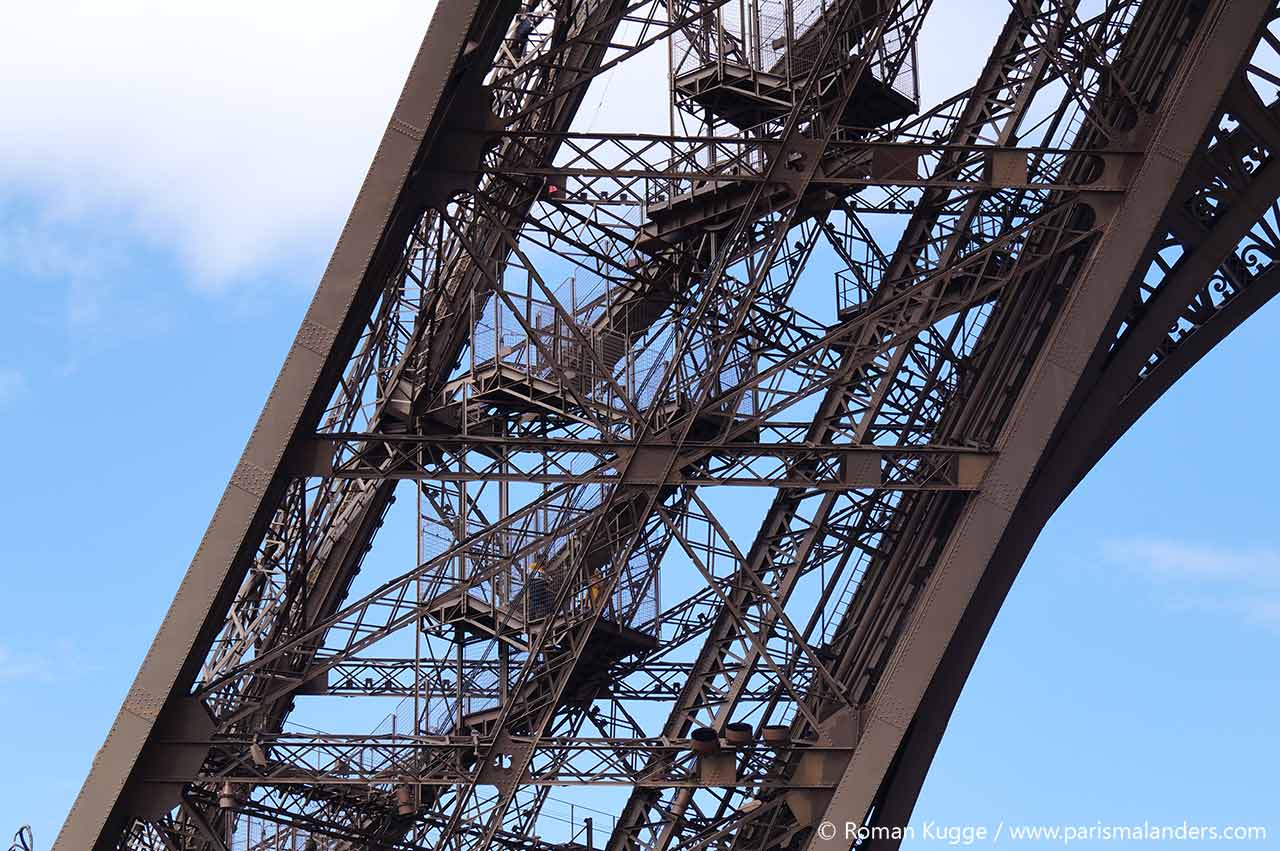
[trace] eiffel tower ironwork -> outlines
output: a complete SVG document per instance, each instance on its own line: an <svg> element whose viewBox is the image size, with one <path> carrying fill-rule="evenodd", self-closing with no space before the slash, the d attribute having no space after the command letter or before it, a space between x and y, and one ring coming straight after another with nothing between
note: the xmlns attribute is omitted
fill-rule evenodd
<svg viewBox="0 0 1280 851"><path fill-rule="evenodd" d="M974 86L922 111L917 91L917 38L931 0L441 0L320 286L204 539L54 847L62 851L121 849L445 849L535 851L827 851L854 843L815 829L823 822L904 825L969 669L1037 533L1077 482L1166 389L1278 290L1280 13L1274 0L1015 0ZM647 93L670 109L666 132L591 132L580 119L589 87L657 54L670 72ZM417 515L417 557L386 576L360 571L396 496ZM391 712L375 730L358 722L371 704Z"/></svg>

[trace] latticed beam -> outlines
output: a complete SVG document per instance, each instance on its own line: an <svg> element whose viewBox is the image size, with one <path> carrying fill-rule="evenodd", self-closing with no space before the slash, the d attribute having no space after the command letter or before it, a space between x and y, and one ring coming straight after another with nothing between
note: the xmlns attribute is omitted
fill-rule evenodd
<svg viewBox="0 0 1280 851"><path fill-rule="evenodd" d="M522 481L543 484L620 482L659 485L730 485L848 490L871 487L910 490L975 490L979 485L991 454L953 447L911 447L882 449L863 445L835 445L818 448L808 444L683 442L680 446L648 441L638 453L633 443L592 441L412 436L364 434L321 436L312 443L314 467L295 467L296 474L358 479L401 479L447 481ZM624 477L620 470L628 458L634 461Z"/></svg>
<svg viewBox="0 0 1280 851"><path fill-rule="evenodd" d="M1039 528L1081 475L1166 388L1278 289L1276 4L1258 0L1106 0L1082 15L1074 0L1018 0L973 87L917 114L916 41L929 0L501 0L442 0L366 184L263 417L57 847L63 849L511 851L793 851L824 846L820 820L904 823L978 647ZM580 107L620 72L664 60L667 130L597 132ZM366 555L400 495L417 518L416 557L362 578ZM562 800L611 791L613 813L562 817ZM378 698L391 710L377 730L350 728L360 700Z"/></svg>

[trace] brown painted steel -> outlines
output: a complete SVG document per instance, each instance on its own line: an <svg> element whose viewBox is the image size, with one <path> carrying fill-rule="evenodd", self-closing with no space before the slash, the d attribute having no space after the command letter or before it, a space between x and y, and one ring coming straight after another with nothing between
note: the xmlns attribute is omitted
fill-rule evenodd
<svg viewBox="0 0 1280 851"><path fill-rule="evenodd" d="M604 822L572 825L567 843L539 839L553 788L607 784L631 789L606 843L610 851L847 849L816 831L819 822L905 824L977 652L1039 531L1081 476L1181 375L1280 289L1268 219L1280 194L1280 108L1249 83L1251 53L1280 10L1269 0L1108 0L1082 21L1075 0L1018 0L975 87L915 117L915 41L930 0L728 1L724 0L441 0L370 171L278 380L183 583L57 842L56 849L356 848L587 851ZM579 130L588 84L655 45L668 53L672 129L667 135ZM418 497L418 559L372 589L354 582L401 482ZM401 699L387 729L323 733L289 728L296 700ZM838 260L833 319L814 320L792 304L801 274L822 245ZM727 485L776 489L753 539L742 543L717 496ZM902 239L884 248L863 216L901 216ZM683 565L694 583L659 583L662 566ZM1151 278L1161 252L1181 258Z"/></svg>
<svg viewBox="0 0 1280 851"><path fill-rule="evenodd" d="M448 105L450 79L469 39L494 11L476 0L443 3L431 24L323 278L245 450L175 598L56 841L58 851L113 847L123 824L137 808L151 808L147 791L131 781L135 766L145 757L152 732L188 689L244 571L256 537L261 535L283 482L284 458L299 436L312 431L350 353L385 269L397 262L414 209L406 194L413 170L431 166L431 143L438 129L442 103Z"/></svg>
<svg viewBox="0 0 1280 851"><path fill-rule="evenodd" d="M1158 226L1227 89L1253 42L1269 4L1257 0L1215 4L1190 55L1184 60L1172 92L1175 100L1165 109L1147 145L1148 155L1081 273L1057 327L1050 336L997 444L998 456L981 491L961 514L940 562L873 698L859 745L826 811L826 821L862 824L909 728L922 711L937 713L944 723L977 649L1015 575L1044 523L1066 494L1060 479L1048 493L1035 487L1035 476L1059 422L1069 421L1090 389L1079 383L1100 351L1129 281L1139 269L1150 235ZM922 706L944 659L954 642L954 661L939 683L941 694L935 704ZM918 735L927 741L940 726L926 715ZM840 843L815 836L811 849L836 849ZM911 760L923 758L911 749L905 771L912 772ZM909 809L895 801L898 817Z"/></svg>

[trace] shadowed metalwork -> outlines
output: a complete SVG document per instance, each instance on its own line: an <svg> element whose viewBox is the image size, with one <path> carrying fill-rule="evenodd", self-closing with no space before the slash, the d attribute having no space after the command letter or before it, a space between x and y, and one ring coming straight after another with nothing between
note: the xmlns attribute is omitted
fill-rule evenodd
<svg viewBox="0 0 1280 851"><path fill-rule="evenodd" d="M172 607L58 840L57 849L607 851L824 851L853 844L815 830L820 822L905 825L952 708L995 614L1039 530L1079 479L1171 384L1280 288L1278 9L1271 0L1015 0L974 86L924 110L918 102L916 40L931 0L441 0L370 171L280 376ZM580 112L589 88L657 55L665 64L666 129L595 133ZM398 496L416 518L416 551L362 567Z"/></svg>

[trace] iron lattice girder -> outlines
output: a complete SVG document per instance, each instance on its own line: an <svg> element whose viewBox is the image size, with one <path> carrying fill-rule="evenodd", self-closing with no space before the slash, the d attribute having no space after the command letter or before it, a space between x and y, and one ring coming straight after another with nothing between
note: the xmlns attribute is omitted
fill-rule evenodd
<svg viewBox="0 0 1280 851"><path fill-rule="evenodd" d="M449 152L420 184L392 191L437 201L410 229L401 263L378 267L387 284L376 306L367 280L354 303L328 292L338 322L313 309L298 341L306 350L349 362L319 432L267 411L291 429L264 455L251 446L233 484L260 501L234 558L258 548L197 689L218 715L216 735L175 726L175 703L200 660L198 649L185 661L178 688L150 658L125 709L144 721L164 716L123 799L135 809L155 785L188 785L180 810L129 828L129 847L221 847L255 818L279 824L295 844L309 834L410 850L456 843L528 849L548 786L609 781L636 788L610 846L761 848L796 841L828 800L845 816L909 812L912 782L885 775L894 720L884 690L901 686L902 636L920 628L958 515L1008 501L1009 472L1036 453L1004 457L1009 430L1033 431L1005 405L1042 377L1047 342L1089 325L1059 300L1116 270L1112 208L1134 211L1131 242L1140 244L1153 190L1147 172L1177 170L1190 127L1168 128L1231 61L1232 26L1202 24L1190 3L1111 2L1095 26L1059 2L1018 4L973 95L864 139L801 143L798 97L777 142L716 135L566 134L587 81L672 31L725 44L713 4L602 2L562 16L553 2L519 13L541 21L530 31L508 3L486 25L453 19L457 48L438 52L465 72L447 76L444 117L426 128L399 110L391 133ZM474 692L499 704L482 735L309 738L279 732L297 694L449 696L440 672L415 660L362 660L360 651L411 624L430 642L448 639L453 626L424 623L420 582L455 559L475 566L464 593L535 553L549 535L583 536L556 564L609 595L632 557L656 565L672 543L705 580L702 588L653 616L670 643L610 663L584 683L576 672L603 613L559 596L556 652L534 664L545 637L526 642L514 683L493 666L501 681ZM1117 434L1186 367L1276 289L1274 268L1236 256L1220 265L1229 296L1191 295L1199 268L1264 211L1273 173L1265 167L1201 243L1185 224L1170 228L1191 259L1136 313L1101 382L1124 395L1102 432ZM497 405L460 407L468 391L450 379L490 296L515 313L522 303L503 278L528 273L578 348L549 349L526 323L530 347L547 360L562 407L532 424ZM347 605L347 591L400 478L414 479L439 518L461 523L446 552ZM741 188L728 234L669 243L639 262L631 249L645 229L626 210L650 212L699 180L712 195L731 182ZM627 320L620 351L595 351L587 314L540 279L532 243L589 270L647 309L611 313ZM807 758L749 749L706 770L682 736L695 722L720 726L744 706L759 723L789 719L799 749L824 754L821 782L805 783ZM701 374L677 375L674 358L660 385L691 400L669 408L637 404L611 370L668 329L707 331ZM825 236L847 267L851 291L834 326L811 321L785 304L817 238ZM743 552L696 486L762 484L780 489L755 542ZM484 68L508 128L484 130L500 154L474 169L475 127L456 119ZM880 3L842 3L839 12L884 40L911 47L918 9L885 26ZM469 489L537 482L543 494L473 533L485 510ZM856 213L902 210L905 197L917 203L897 253L887 258ZM1020 116L1049 80L1068 93L1039 145L1024 143ZM205 567L195 592L205 644L237 582ZM793 587L820 574L826 609L801 622L786 609ZM1228 54L1190 86L1182 48L1216 39ZM675 699L663 737L649 738L627 703ZM204 769L165 774L154 756L208 749ZM680 687L669 653L702 636L706 644ZM569 194L531 218L543 179L565 179ZM91 834L108 843L118 815L102 826L80 818L59 848ZM813 425L783 426L775 419L821 396ZM220 783L252 792L232 815L218 812ZM926 763L933 750L906 740L898 765ZM704 142L720 161L713 169L677 148ZM866 695L870 722L861 741L830 744L838 727L862 733ZM1235 88L1234 109L1257 119L1268 111ZM1041 454L1065 468L1079 454L1058 442ZM115 791L91 780L82 796L90 810ZM756 394L751 412L715 413L744 392ZM397 812L396 786L412 786L413 813ZM1038 483L1011 510L1047 502ZM800 178L778 179L781 161L804 163ZM1131 134L1125 111L1158 118ZM735 359L751 368L722 381L720 366ZM585 508L572 500L587 487L606 495ZM539 512L556 514L555 533L533 522ZM341 371L328 361L314 397ZM1018 561L1002 539L996 565ZM612 556L598 576L584 560ZM847 711L858 720L833 726L831 713ZM1032 510L1023 540L1044 522ZM156 684L172 696L159 713ZM843 210L843 231L826 218ZM624 20L635 38L614 36ZM461 186L458 204L439 201ZM1182 332L1165 333L1174 312Z"/></svg>
<svg viewBox="0 0 1280 851"><path fill-rule="evenodd" d="M411 225L410 203L403 196L406 174L429 151L437 126L422 127L436 116L444 93L437 83L483 58L505 4L482 9L476 3L451 3L440 6L378 151L375 162L260 420L179 591L108 737L56 841L60 851L114 848L134 816L159 815L134 777L135 767L146 762L144 751L160 717L170 711L175 697L187 691L217 630L284 489L276 473L294 436L312 429L354 349L360 326L370 313L379 286L398 259L398 249Z"/></svg>
<svg viewBox="0 0 1280 851"><path fill-rule="evenodd" d="M359 479L404 479L446 481L527 481L541 484L618 482L657 485L743 485L844 490L866 488L917 490L976 490L990 461L990 454L957 447L921 447L891 448L838 444L816 447L806 444L685 442L681 445L646 442L640 452L647 457L622 476L620 466L637 453L632 442L495 437L483 438L359 434L318 436L313 443L315 467L295 467L296 474Z"/></svg>
<svg viewBox="0 0 1280 851"><path fill-rule="evenodd" d="M1280 291L1280 276L1273 258L1280 255L1280 242L1272 226L1278 196L1276 152L1280 150L1280 131L1273 106L1261 110L1257 92L1240 76L1230 84L1215 131L1194 157L1165 214L1166 237L1148 248L1149 269L1141 267L1127 288L1133 304L1120 325L1122 329L1090 383L1089 399L1078 407L1082 414L1060 429L1037 477L1036 494L1027 501L1035 510L1021 522L1041 524L1115 441L1183 374L1254 311ZM922 705L920 716L928 721L914 726L901 750L897 768L882 788L880 811L885 824L906 823L964 678L996 611L989 601L983 614L966 614L966 626L953 642ZM1021 554L999 562L984 590L987 600L1002 600ZM1213 197L1221 214L1192 222L1188 218L1204 197ZM1156 258L1173 244L1180 246L1175 263L1168 266ZM1174 325L1171 317L1183 310L1198 317L1194 323ZM1269 11L1269 27L1280 23L1280 10ZM1243 119L1230 130L1228 116Z"/></svg>
<svg viewBox="0 0 1280 851"><path fill-rule="evenodd" d="M650 207L664 201L670 186L699 186L699 192L710 192L719 186L765 184L781 189L789 187L785 180L766 178L766 167L782 148L781 142L755 137L734 138L572 133L560 137L570 158L554 165L528 165L507 174L565 181L558 202L568 204ZM981 191L1008 188L1045 190L1081 188L1081 182L1068 179L1062 174L1064 162L1082 155L1095 157L1099 168L1087 184L1092 192L1123 192L1127 184L1118 178L1142 153L1108 148L1088 151L1059 148L892 141L844 141L830 145L810 185L815 190L830 190L842 196L870 186L908 187ZM688 154L691 147L714 150L712 166ZM946 161L947 168L921 174L921 164L927 161ZM857 210L889 210L888 206L862 206L854 200Z"/></svg>
<svg viewBox="0 0 1280 851"><path fill-rule="evenodd" d="M455 661L442 659L366 658L344 659L304 686L304 693L356 697L380 697L411 698L417 696L425 700L450 698L457 694L457 685L447 679L455 667ZM646 660L642 666L621 664L615 671L601 672L604 694L612 701L669 702L678 696L686 681L689 665L679 661ZM776 693L777 683L765 682L744 694L744 701L766 701ZM501 694L500 687L475 684L468 686L468 694L479 700L497 700ZM496 676L500 669L496 659L471 666L477 679ZM812 675L801 667L795 675L799 681Z"/></svg>
<svg viewBox="0 0 1280 851"><path fill-rule="evenodd" d="M914 322L924 322L919 316L928 316L929 312L941 309L941 299L933 293L945 282L950 282L952 274L960 274L961 269L981 269L991 262L991 250L977 251L965 260L966 264L936 276L919 280L900 297L889 303L884 310L873 312L850 325L844 326L815 341L800 352L800 358L811 352L841 351L845 338L854 337L856 331L863 331L864 338L870 336L867 332L868 323L878 327L893 325L885 311L909 311L915 315ZM379 602L379 598L370 598L344 610L334 617L319 623L297 636L287 644L278 645L275 649L227 676L240 676L294 649L305 649L315 636L319 636L342 619L355 617L356 622L365 623L361 613L369 605L381 609L379 614L393 614L387 622L387 631L402 624L397 613L403 612L403 595L407 582L423 575L421 569L403 576L380 591L381 596L397 595L389 609ZM496 525L485 534L493 534L511 529L511 523L519 520L537 506L532 503L500 525ZM894 330L904 339L914 333L912 322L899 322ZM586 526L594 518L582 517L575 526ZM225 679L205 684L205 694ZM682 419L686 425L694 419L695 413L691 412ZM1079 239L1088 234L1068 234L1065 239ZM964 282L958 289L962 295L970 285ZM780 373L785 365L779 363L771 371ZM883 343L876 342L869 351L876 351ZM822 388L820 381L814 381L814 388ZM237 713L233 718L243 717ZM989 288L996 284L987 283ZM811 388L804 393L814 392Z"/></svg>
<svg viewBox="0 0 1280 851"><path fill-rule="evenodd" d="M239 803L241 817L259 822L261 826L257 841L246 837L245 851L278 851L282 849L304 848L307 838L322 837L355 848L368 840L368 828L341 824L334 816L334 808L311 816L305 813L293 793L307 788L295 786L266 787L269 799L243 800ZM495 837L499 847L516 851L591 851L586 845L574 842L553 843L528 835L505 832ZM330 802L344 800L353 805L359 800L366 807L373 803L385 811L384 818L394 822L394 794L359 795L356 787L348 786L337 790L313 790L327 795ZM184 810L215 811L218 807L218 796L195 786L184 803ZM432 851L427 847L399 836L382 843L388 851ZM220 837L207 835L197 838L188 830L185 842L192 845L205 840L219 851L226 846ZM475 828L464 824L458 834L464 838L475 837ZM185 851L186 845L171 843Z"/></svg>
<svg viewBox="0 0 1280 851"><path fill-rule="evenodd" d="M373 785L451 786L475 780L475 769L469 764L482 755L484 746L473 738L399 735L317 735L290 733L241 739L220 738L198 743L209 749L210 757L198 783L277 786L369 787ZM513 736L506 746L532 751L530 769L517 780L497 768L482 770L479 783L498 786L516 782L537 787L600 784L666 788L746 786L768 788L804 785L787 774L786 765L805 756L848 755L849 749L804 742L770 745L757 743L723 749L715 759L700 759L691 751L689 741L672 742L655 739L543 738L536 742ZM190 777L154 775L149 783L185 783ZM663 772L654 772L647 764L655 752L665 755ZM815 777L809 788L830 788L835 783Z"/></svg>
<svg viewBox="0 0 1280 851"><path fill-rule="evenodd" d="M1275 224L1276 200L1280 195L1280 116L1274 104L1267 108L1243 76L1234 79L1224 98L1217 129L1196 156L1162 222L1167 232L1151 251L1150 267L1140 270L1129 285L1133 303L1090 391L1088 408L1113 411L1108 417L1063 428L1055 452L1080 458L1080 478L1153 402L1196 362L1275 293L1275 262L1279 254ZM1161 259L1165 256L1176 257L1171 266Z"/></svg>
<svg viewBox="0 0 1280 851"><path fill-rule="evenodd" d="M316 593L309 595L310 602L323 601L322 589L331 589L329 599L340 599L365 548L358 545L352 546L354 541L370 537L389 501L389 491L383 488L380 492L354 491L349 498L354 502L363 502L359 507L342 515L342 522L348 523L348 534L341 536L335 536L326 540L344 540L348 545L332 551L327 558L332 566L321 571L316 581ZM300 339L308 346L315 347L317 332L321 342L327 332L325 322L309 316ZM422 132L415 125L417 117L395 118L391 130L421 141ZM459 39L459 49L465 47L468 58L459 63L473 62L485 52L474 50L478 42L467 39ZM436 47L431 54L446 62L452 61L453 51L448 48L441 50ZM308 611L307 618L313 618L325 609L325 603L321 602ZM562 86L556 89L555 95L559 103L565 103L564 95L568 90ZM455 9L450 12L462 12L456 19L465 24L465 16L471 13L465 9ZM504 8L510 14L511 8L508 3L494 10L500 16ZM263 603L275 603L268 597L259 595ZM411 110L419 105L409 100L406 106ZM246 602L256 608L260 605L251 598ZM300 389L309 382L294 380ZM249 489L251 494L258 494L256 486ZM597 42L587 46L592 49L598 46ZM583 80L593 75L584 72ZM411 75L409 89L415 80ZM383 171L387 168L384 160ZM249 472L256 472L256 467Z"/></svg>
<svg viewBox="0 0 1280 851"><path fill-rule="evenodd" d="M951 126L952 140L962 142L985 131L1005 139L1015 131L1037 82L1044 74L1045 56L1058 46L1054 38L1066 32L1066 28L1049 27L1049 39L1038 43L1040 51L1024 49L1033 10L1015 9L983 76L987 88L979 87ZM758 561L748 567L758 571L769 564L765 555L792 569L774 574L783 590L808 566L827 563L829 548L821 545L824 534L847 553L852 543L862 539L873 541L889 530L867 520L892 516L888 505L869 500L864 514L855 510L842 516L831 499L821 501L816 512L799 515L796 497L781 493L750 551ZM928 277L931 262L944 266L954 255L954 244L935 255L929 252L928 243L915 247L948 210L939 197L918 205L888 280ZM687 794L676 798L656 831L644 813L658 803L651 792L636 792L611 840L610 848L651 844L655 837L661 847L670 843L692 800ZM723 653L729 642L723 639L714 643L709 641L689 683L687 697L674 707L665 731L669 734L686 728L720 676L714 653ZM723 723L736 704L735 696L749 679L739 670L723 687L713 724ZM908 343L893 349L886 347L879 356L891 359L882 376L891 377L904 368ZM956 203L962 219L950 232L950 240L967 229L965 222L979 211L979 206L963 196ZM995 114L990 105L1005 88L1016 93L1005 110ZM823 411L828 417L843 399L841 394L831 393ZM873 307L895 292L882 284L874 293ZM843 573L847 556L835 560L835 577ZM880 390L873 405L883 405L892 397ZM731 620L717 626L723 636L730 636ZM649 839L635 835L639 830L650 830ZM864 423L871 420L874 407L864 415ZM814 423L830 428L821 417ZM1003 129L989 131L988 123Z"/></svg>
<svg viewBox="0 0 1280 851"><path fill-rule="evenodd" d="M990 472L992 489L969 502L953 526L938 562L870 700L867 732L826 812L827 818L856 820L871 807L905 731L905 719L913 716L988 564L1018 564L1043 521L1022 528L1009 525L1023 511L1035 512L1038 500L1023 504L1021 498L1060 418L1079 410L1071 392L1088 392L1078 383L1089 362L1105 356L1108 329L1115 327L1126 284L1204 135L1224 91L1258 34L1258 24L1271 4L1251 3L1208 7L1169 88L1177 101L1164 107L1148 144L1151 151L1106 234L1079 273L1064 312L1041 349L1029 383L1007 421L999 445L1002 453ZM1002 562L1002 547L1022 552L1015 562ZM819 837L810 841L810 848L835 847Z"/></svg>
<svg viewBox="0 0 1280 851"><path fill-rule="evenodd" d="M625 565L641 541L648 521L641 520L629 534L624 527L611 530L602 542L617 552L601 586L601 593L592 606L576 617L565 612L566 592L561 589L551 611L573 618L564 636L570 650L540 671L537 677L545 690L520 703L501 706L494 726L526 725L534 731L535 739L544 734L556 712L559 699L602 612L602 600L607 600L620 576L619 565ZM708 274L708 289L691 315L695 324L706 314L709 298L724 277L728 258L741 252L733 246L752 237L752 212L764 195L757 186L736 224L724 239L725 250L717 257ZM482 846L486 846L511 807L515 787L500 789L497 801L485 817L488 825ZM730 326L735 330L741 326L746 309L764 281L757 273L741 295ZM517 776L529 766L530 751L509 753L499 743L485 753L485 759L502 758L509 754ZM833 101L832 110L839 114L862 70L855 65L854 72L836 74L842 92ZM781 226L761 246L766 269L779 248L786 229ZM450 824L456 824L476 792L478 777L469 782L454 809ZM695 413L705 407L711 387L704 380L690 398ZM603 525L598 519L585 528L586 552L599 540ZM621 488L616 488L602 499L601 508L605 517L616 507ZM516 679L514 692L517 696L530 680L531 664L526 661ZM884 32L890 16L878 10L868 24L878 35ZM640 517L651 516L657 501L655 491L641 501ZM801 117L798 105L788 116L783 133L794 134ZM727 349L711 356L710 375L719 374ZM813 164L800 164L798 179L801 190L813 172ZM834 129L834 124L827 118L819 125L824 129L823 145ZM811 75L799 103L805 103L818 75ZM675 434L677 442L687 438L692 417ZM835 42L834 37L824 37L820 62ZM840 20L850 19L853 3L841 5ZM669 369L659 385L660 395L671 382L672 373ZM570 576L580 575L581 554L568 572ZM782 216L783 223L794 214L794 204ZM540 651L543 639L539 638L529 657ZM648 435L646 428L639 436L638 447ZM778 169L782 163L776 161L771 168Z"/></svg>
<svg viewBox="0 0 1280 851"><path fill-rule="evenodd" d="M533 96L509 122L518 123L541 110L552 116L537 127L564 125L572 118L584 85L602 71L651 44L664 34L694 22L687 13L640 17L633 13L647 4L595 3L593 13L536 59L494 84L495 91L504 91L502 80L547 70L550 61L562 62L566 73L551 76L549 89L511 90L516 94ZM474 267L468 268L464 253L446 285L432 303L422 304L409 324L416 325L388 384L399 388L402 375L415 375L415 380L429 387L434 379L421 374L421 360L434 369L446 369L456 355L446 354L460 346L455 316L447 310L448 299L466 288L458 282L478 273ZM355 503L354 510L334 511L334 524L345 524L347 528L315 533L318 540L351 540L350 552L362 553L366 547L359 542L368 540L390 501L390 489L384 488L368 491L352 490L333 500L331 504ZM324 563L315 586L343 589L355 567L351 558L339 553L323 558L311 554L311 560ZM503 168L517 167L519 154L542 159L554 155L554 139L542 138L551 148L526 145L503 158ZM641 24L641 39L623 46L609 40L609 30L624 20ZM373 344L363 352L363 360L348 375L347 387L359 387L371 372L372 356L379 353ZM524 191L522 201L509 207L510 221L493 223L500 230L525 217L532 195ZM412 238L406 260L411 261L422 252L431 211L427 213L422 230ZM346 424L361 405L359 398L347 398L347 409L334 408L327 420L332 424L336 415ZM371 419L370 427L379 428L385 416L390 427L398 426L399 418L385 407ZM412 345L418 341L438 338L450 341L444 348L436 344L426 353L414 353ZM609 62L599 62L605 47L618 49ZM416 277L412 261L402 272L408 280ZM377 328L370 335L376 344ZM383 300L384 308L395 300Z"/></svg>
<svg viewBox="0 0 1280 851"><path fill-rule="evenodd" d="M326 552L305 554L306 561L320 566L309 570L308 582L314 589L300 618L303 628L334 608L359 567L359 562L392 499L392 490L386 486L368 488L357 482L352 488L333 488L337 495L330 501L332 529L319 528L311 533L316 541L343 542ZM513 122L542 111L551 117L540 126L565 126L575 113L585 83L606 65L601 61L608 30L636 7L617 3L597 3L578 31L561 32L565 39L553 47L567 73L545 75L529 92ZM423 303L408 324L414 329L399 357L390 386L400 388L402 375L413 375L415 381L431 385L430 370L447 370L456 356L449 354L465 342L448 310L449 297L466 291L466 280L475 277L476 266L464 255L451 269L448 285L440 288L434 301ZM298 628L297 616L284 608L275 614L268 609L276 600L248 586L243 605L252 612L262 612L254 619L270 625L263 633L245 634L223 652L223 660L235 660L240 655L236 650L271 642L271 635ZM349 374L344 389L358 388L372 373L372 367L380 353L372 343ZM358 391L326 419L348 424L362 405ZM430 210L411 242L407 257L410 262L422 254L431 224ZM372 419L371 428L396 427L401 419L394 406L402 400L392 399L393 407L380 410ZM290 707L255 701L252 710L279 724ZM513 204L506 227L526 216L532 193L516 191L520 200ZM271 687L274 675L246 686L246 695ZM416 342L426 339L434 344L425 352L414 352ZM674 14L667 22L669 27L689 23L688 19ZM643 42L620 52L613 63L641 48ZM206 678L218 676L220 666L206 666ZM404 271L406 280L416 279L412 261ZM534 157L554 156L554 144L550 150L536 150ZM292 668L305 666L301 660L290 659ZM370 332L371 343L378 342L377 328Z"/></svg>

